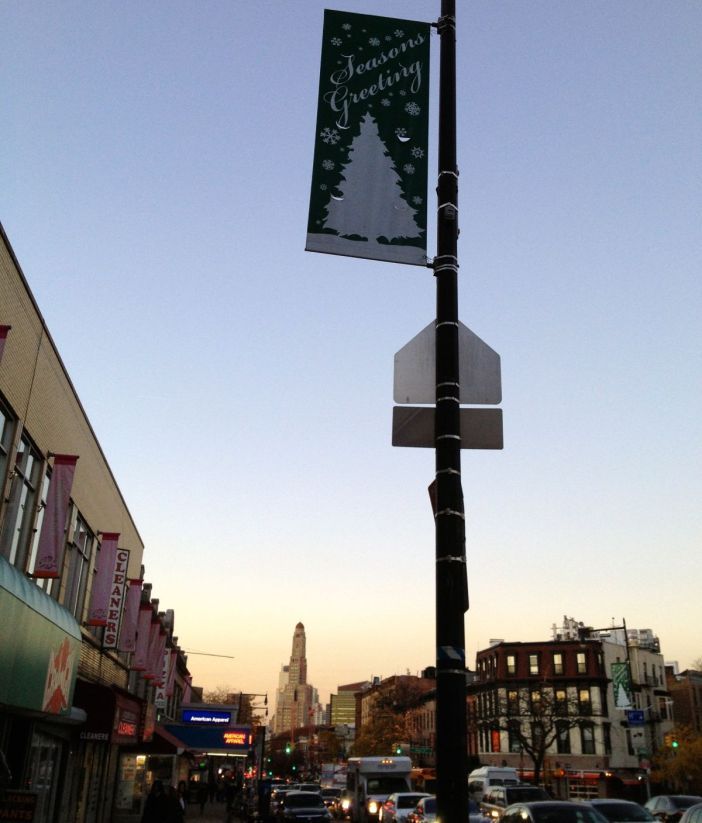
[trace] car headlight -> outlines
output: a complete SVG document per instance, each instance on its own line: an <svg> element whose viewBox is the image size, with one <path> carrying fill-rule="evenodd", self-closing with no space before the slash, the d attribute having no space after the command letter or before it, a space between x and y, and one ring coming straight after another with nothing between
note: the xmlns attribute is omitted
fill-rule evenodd
<svg viewBox="0 0 702 823"><path fill-rule="evenodd" d="M348 811L349 807L350 809L351 802L348 798L344 798L341 802L341 806L344 811Z"/></svg>
<svg viewBox="0 0 702 823"><path fill-rule="evenodd" d="M373 815L377 814L379 809L379 805L377 801L371 799L368 803L368 812Z"/></svg>

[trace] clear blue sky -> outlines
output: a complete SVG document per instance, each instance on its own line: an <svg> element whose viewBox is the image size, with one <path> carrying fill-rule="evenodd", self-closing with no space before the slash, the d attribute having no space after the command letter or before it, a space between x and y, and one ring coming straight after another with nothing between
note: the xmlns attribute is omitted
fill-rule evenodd
<svg viewBox="0 0 702 823"><path fill-rule="evenodd" d="M191 657L196 682L271 693L299 620L307 627L309 676L325 701L336 684L421 668L434 662L433 523L426 489L433 477L433 451L391 448L393 355L434 317L435 285L429 269L308 253L304 250L324 4L318 0L63 2L4 2L0 32L0 92L3 103L0 202L1 219L146 543L145 568L163 607L176 610L176 631L184 648L235 655L233 662ZM459 1L460 319L502 355L505 451L463 453L471 606L466 622L469 663L490 638L542 640L565 614L601 627L614 619L659 633L665 657L686 666L701 655L702 389L701 381L702 7L698 2ZM429 21L438 18L440 2L347 0L333 8ZM437 71L432 79L430 205L435 201Z"/></svg>

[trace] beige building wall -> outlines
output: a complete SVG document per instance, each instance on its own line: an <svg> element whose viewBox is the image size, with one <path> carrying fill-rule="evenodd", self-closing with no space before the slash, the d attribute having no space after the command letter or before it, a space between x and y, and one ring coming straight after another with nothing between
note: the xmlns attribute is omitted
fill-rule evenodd
<svg viewBox="0 0 702 823"><path fill-rule="evenodd" d="M138 576L142 561L143 543L87 417L4 233L0 228L0 325L11 325L0 366L0 390L38 448L46 456L48 452L79 455L71 497L93 531L120 532L120 547L130 550L129 576ZM22 431L18 425L16 441Z"/></svg>

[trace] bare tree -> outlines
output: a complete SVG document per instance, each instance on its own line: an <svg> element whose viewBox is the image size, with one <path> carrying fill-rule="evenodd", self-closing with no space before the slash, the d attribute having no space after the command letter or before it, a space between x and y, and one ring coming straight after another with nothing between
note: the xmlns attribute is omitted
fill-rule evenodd
<svg viewBox="0 0 702 823"><path fill-rule="evenodd" d="M410 740L412 710L418 706L426 690L414 677L397 676L388 683L381 685L374 698L369 719L357 732L356 739L352 747L352 754L359 756L392 754L392 744Z"/></svg>
<svg viewBox="0 0 702 823"><path fill-rule="evenodd" d="M203 699L205 703L225 705L238 705L240 693L228 685L220 685L213 689L203 692Z"/></svg>
<svg viewBox="0 0 702 823"><path fill-rule="evenodd" d="M534 782L539 784L546 756L560 739L565 742L572 728L581 727L585 724L592 725L591 706L581 703L566 686L553 686L542 683L531 686L517 686L513 689L500 689L497 701L493 703L493 713L482 714L488 729L507 733L511 751L524 752L533 762Z"/></svg>

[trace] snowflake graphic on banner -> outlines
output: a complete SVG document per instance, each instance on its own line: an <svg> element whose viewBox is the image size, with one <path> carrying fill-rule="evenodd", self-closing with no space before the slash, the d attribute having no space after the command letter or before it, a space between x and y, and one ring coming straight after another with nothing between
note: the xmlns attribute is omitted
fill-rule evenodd
<svg viewBox="0 0 702 823"><path fill-rule="evenodd" d="M330 144L336 144L340 139L340 134L336 129L332 129L327 127L320 132L320 136L323 142Z"/></svg>

